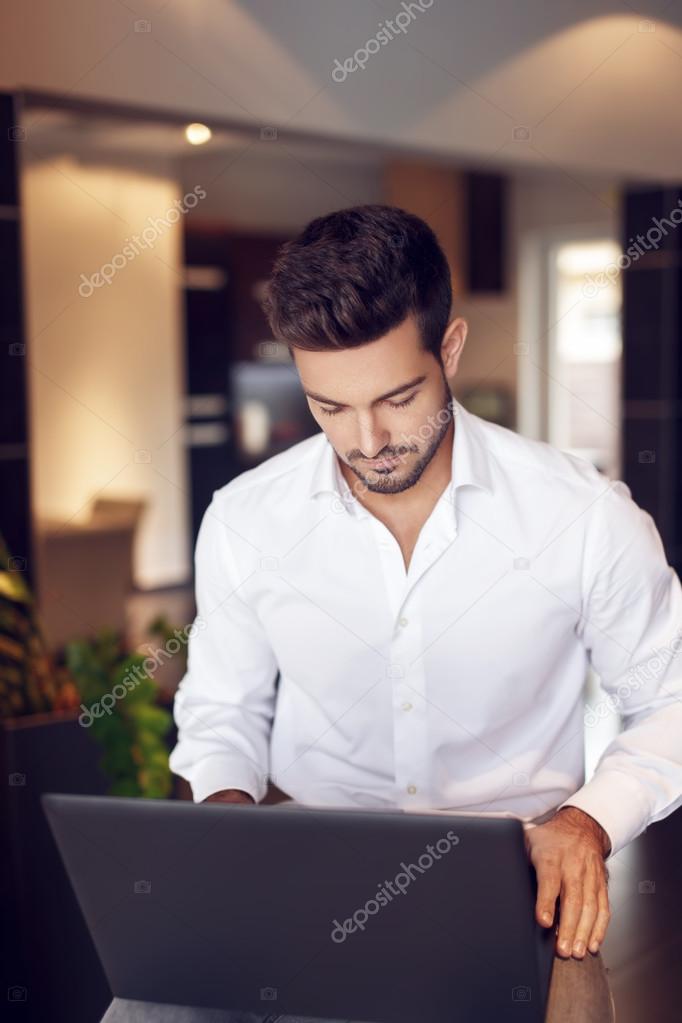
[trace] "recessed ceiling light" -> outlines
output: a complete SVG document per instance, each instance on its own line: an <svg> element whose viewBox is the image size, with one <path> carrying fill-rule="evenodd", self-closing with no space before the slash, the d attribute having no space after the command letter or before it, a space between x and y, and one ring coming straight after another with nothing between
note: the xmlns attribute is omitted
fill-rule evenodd
<svg viewBox="0 0 682 1023"><path fill-rule="evenodd" d="M185 130L185 135L188 142L193 145L200 145L206 143L211 139L212 135L210 128L206 125L201 123L196 122L188 125Z"/></svg>

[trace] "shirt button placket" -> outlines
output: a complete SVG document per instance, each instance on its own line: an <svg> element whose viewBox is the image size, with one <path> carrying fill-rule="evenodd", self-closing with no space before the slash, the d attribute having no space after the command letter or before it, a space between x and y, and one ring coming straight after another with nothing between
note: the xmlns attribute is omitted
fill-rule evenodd
<svg viewBox="0 0 682 1023"><path fill-rule="evenodd" d="M395 679L393 690L394 741L396 794L399 804L408 807L419 805L426 796L427 789L425 773L426 703L419 695L423 692L423 671L422 660L419 656L422 633L417 612L419 599L418 582L408 596L407 602L411 608L409 615L401 613L397 619L391 645L391 659L403 667L403 677Z"/></svg>
<svg viewBox="0 0 682 1023"><path fill-rule="evenodd" d="M419 606L419 578L405 573L403 556L397 541L383 524L373 518L372 522L387 593L389 609L394 618L394 630L391 638L387 673L392 682L392 696L396 798L397 804L409 807L417 805L424 799L427 791L426 778L426 703L414 695L423 691L423 673L422 660L418 659L421 651L422 633L416 610ZM406 605L415 609L403 614Z"/></svg>

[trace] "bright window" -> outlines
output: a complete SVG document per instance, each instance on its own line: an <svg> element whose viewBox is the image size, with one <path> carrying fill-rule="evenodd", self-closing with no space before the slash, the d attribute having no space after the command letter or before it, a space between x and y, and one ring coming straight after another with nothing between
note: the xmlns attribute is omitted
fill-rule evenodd
<svg viewBox="0 0 682 1023"><path fill-rule="evenodd" d="M615 242L608 240L564 243L552 249L550 273L550 306L548 406L549 443L588 459L612 479L620 474L620 405L621 339L620 319L621 297L620 277L615 270L620 250Z"/></svg>

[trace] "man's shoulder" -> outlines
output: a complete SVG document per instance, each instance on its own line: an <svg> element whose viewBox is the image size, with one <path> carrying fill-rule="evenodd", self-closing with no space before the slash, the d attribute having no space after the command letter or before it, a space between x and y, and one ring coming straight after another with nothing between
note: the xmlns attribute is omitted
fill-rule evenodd
<svg viewBox="0 0 682 1023"><path fill-rule="evenodd" d="M266 500L270 505L285 495L290 502L298 496L302 499L316 460L322 453L322 448L327 442L324 433L320 432L297 443L240 474L213 492L213 502L225 508L247 510L253 506L261 506Z"/></svg>
<svg viewBox="0 0 682 1023"><path fill-rule="evenodd" d="M518 480L519 474L536 482L538 486L579 493L599 492L609 485L609 478L588 459L554 446L547 442L524 436L509 428L491 422L475 416L476 427L490 455L495 463L497 471Z"/></svg>

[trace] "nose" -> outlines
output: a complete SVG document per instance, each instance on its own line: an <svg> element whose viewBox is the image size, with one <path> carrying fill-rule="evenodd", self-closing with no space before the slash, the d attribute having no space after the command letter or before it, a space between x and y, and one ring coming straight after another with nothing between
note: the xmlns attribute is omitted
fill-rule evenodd
<svg viewBox="0 0 682 1023"><path fill-rule="evenodd" d="M365 458L371 459L376 458L387 445L391 434L379 424L373 416L360 416L358 420L359 433L357 446Z"/></svg>

